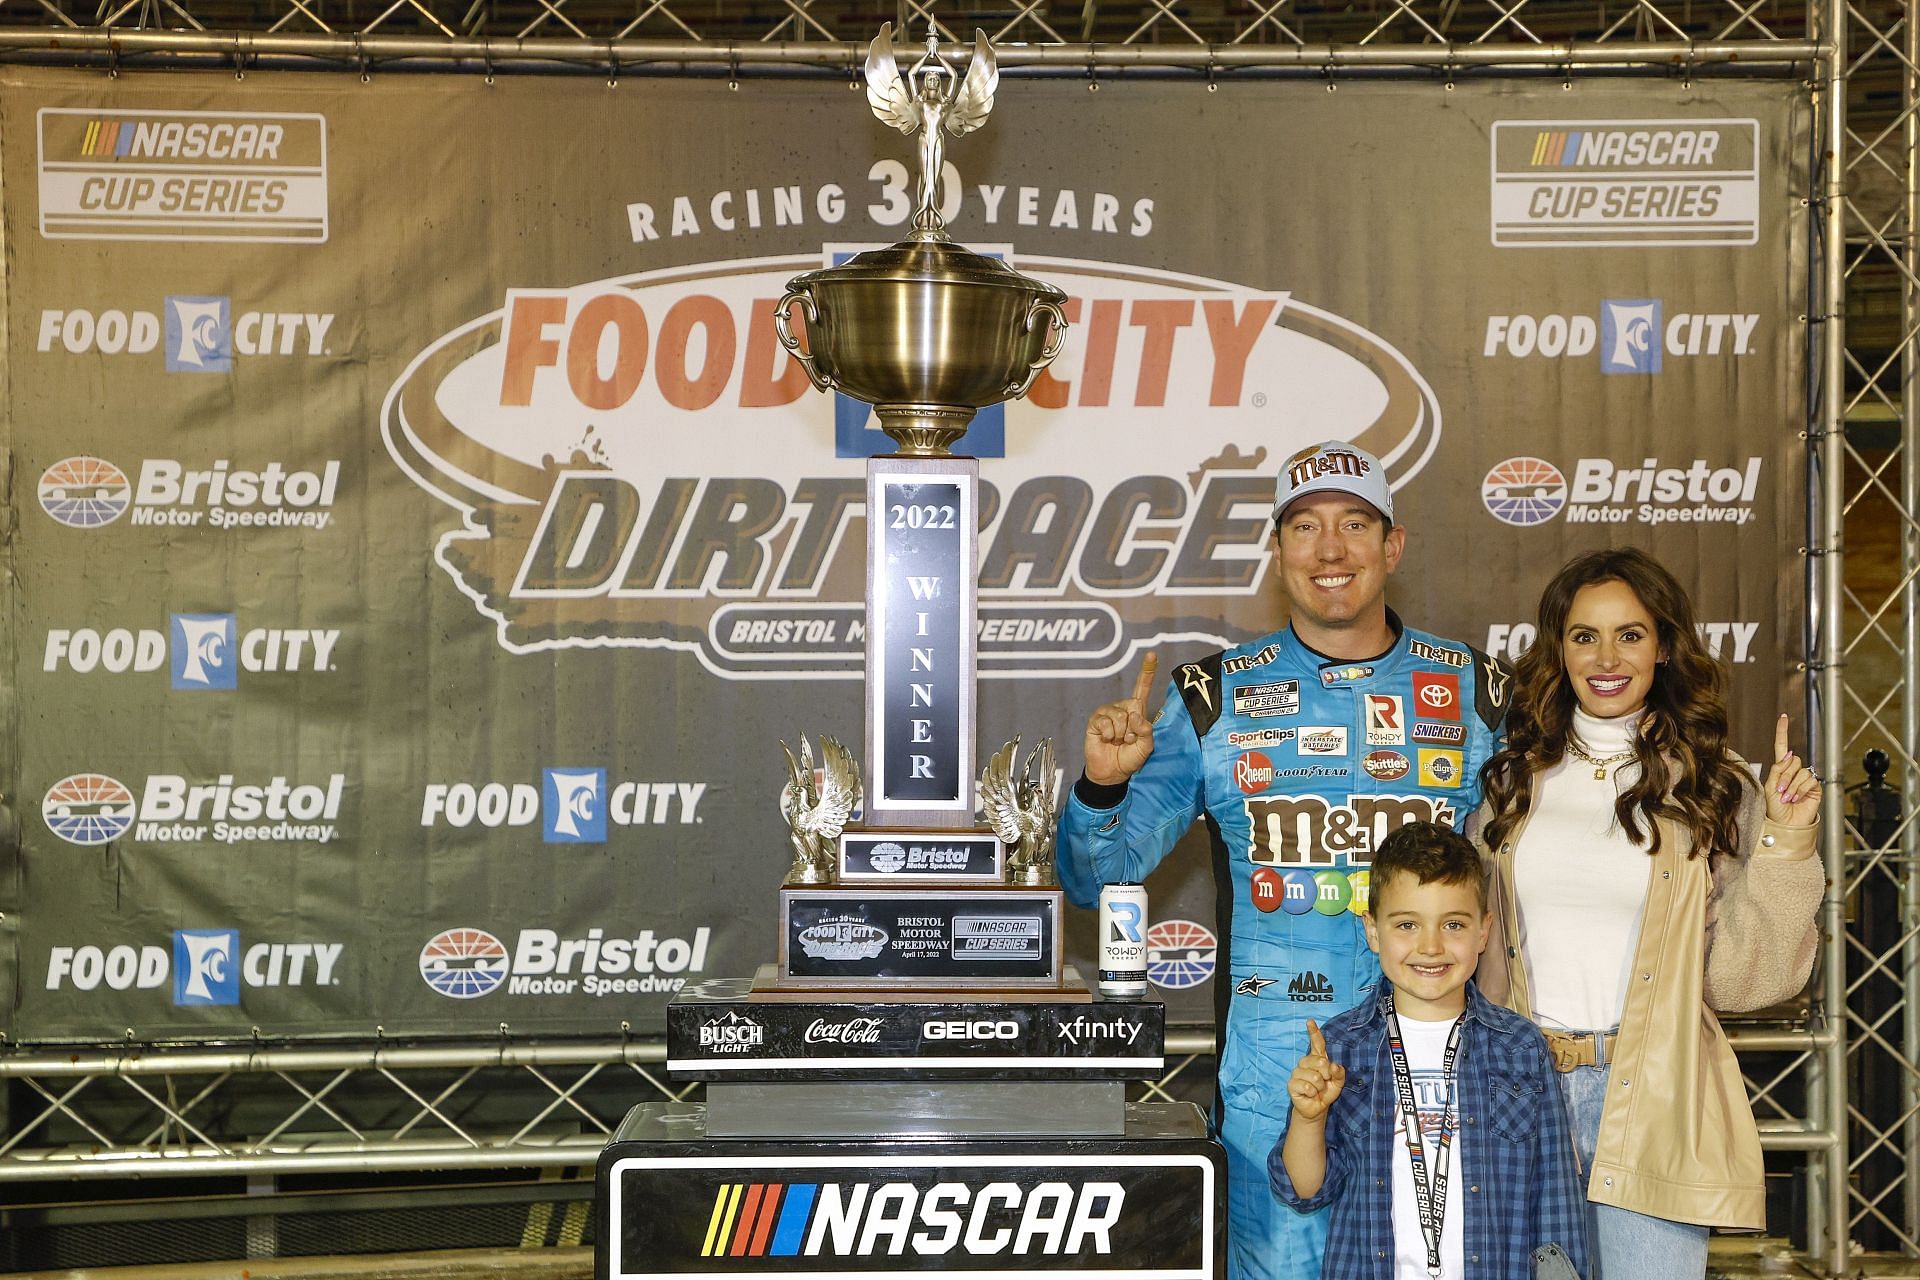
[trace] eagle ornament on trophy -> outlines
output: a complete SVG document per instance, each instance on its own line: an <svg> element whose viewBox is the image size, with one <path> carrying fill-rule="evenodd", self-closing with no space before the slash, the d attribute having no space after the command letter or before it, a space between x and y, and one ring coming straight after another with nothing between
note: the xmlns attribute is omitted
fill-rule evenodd
<svg viewBox="0 0 1920 1280"><path fill-rule="evenodd" d="M904 76L898 69L891 40L892 23L884 23L870 46L865 68L868 99L878 119L906 134L918 133L920 167L917 202L911 224L916 231L938 231L945 225L936 208L944 160L945 134L961 137L983 125L992 109L998 80L997 63L985 33L976 29L973 57L963 78L957 77L938 54L936 36L928 35L926 52Z"/></svg>
<svg viewBox="0 0 1920 1280"><path fill-rule="evenodd" d="M787 874L788 884L824 884L833 882L836 844L861 794L859 766L843 743L827 735L821 738L821 770L816 774L811 744L803 733L798 761L783 740L781 744L789 769L789 779L781 794L781 812L788 822L794 857Z"/></svg>
<svg viewBox="0 0 1920 1280"><path fill-rule="evenodd" d="M1028 886L1053 885L1053 856L1056 816L1056 760L1051 738L1046 738L1027 756L1023 767L1015 771L1021 738L1016 737L991 756L978 785L987 823L1009 848L1008 875L1011 883Z"/></svg>

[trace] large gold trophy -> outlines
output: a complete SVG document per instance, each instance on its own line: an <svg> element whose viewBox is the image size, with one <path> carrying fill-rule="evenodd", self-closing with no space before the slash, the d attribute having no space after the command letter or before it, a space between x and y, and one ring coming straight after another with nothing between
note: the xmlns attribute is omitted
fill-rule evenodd
<svg viewBox="0 0 1920 1280"><path fill-rule="evenodd" d="M985 825L975 818L975 760L978 462L949 452L979 408L1023 395L1061 348L1067 326L1062 291L951 241L937 209L946 135L962 136L986 122L998 80L992 50L980 32L964 76L943 62L935 37L905 76L895 63L889 23L871 44L866 67L869 100L880 119L918 137L920 173L911 233L902 241L792 280L775 313L780 339L816 385L871 404L898 453L872 458L868 465L867 722L864 779L851 750L824 738L818 767L803 736L782 798L795 854L781 896L780 960L755 982L755 999L802 999L857 987L866 998L924 999L940 991L1023 993L1043 999L1086 999L1085 989L1062 983L1062 899L1051 870L1057 770L1050 741L1020 759L1018 739L995 752L978 781ZM790 308L804 318L804 340L791 329ZM847 820L862 794L862 822Z"/></svg>

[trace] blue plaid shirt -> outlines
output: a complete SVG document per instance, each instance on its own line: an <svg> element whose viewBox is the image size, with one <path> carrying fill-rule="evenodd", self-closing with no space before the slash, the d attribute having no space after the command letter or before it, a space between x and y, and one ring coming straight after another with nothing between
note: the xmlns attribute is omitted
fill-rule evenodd
<svg viewBox="0 0 1920 1280"><path fill-rule="evenodd" d="M1565 1106L1544 1038L1531 1022L1486 1000L1470 982L1456 1068L1460 1141L1457 1171L1464 1205L1463 1260L1471 1280L1532 1280L1532 1250L1549 1242L1561 1245L1581 1275L1588 1275L1587 1211ZM1295 1191L1282 1160L1285 1132L1267 1159L1274 1192L1301 1212L1332 1204L1322 1280L1392 1280L1394 1247L1391 1161L1404 1151L1395 1134L1398 1106L1387 1046L1383 979L1376 994L1324 1026L1329 1058L1347 1069L1345 1084L1326 1121L1327 1173L1316 1196L1302 1198Z"/></svg>

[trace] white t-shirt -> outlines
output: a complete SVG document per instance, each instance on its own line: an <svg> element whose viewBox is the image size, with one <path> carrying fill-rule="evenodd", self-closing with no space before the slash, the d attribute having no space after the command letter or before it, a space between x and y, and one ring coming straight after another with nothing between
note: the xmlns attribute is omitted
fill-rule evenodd
<svg viewBox="0 0 1920 1280"><path fill-rule="evenodd" d="M1619 1025L1645 905L1651 862L1644 847L1633 842L1617 822L1613 807L1620 791L1637 781L1640 767L1632 760L1604 768L1605 778L1595 778L1595 766L1571 756L1536 777L1533 812L1514 852L1516 895L1534 1018L1542 1025L1570 1031L1602 1031ZM1600 719L1576 708L1572 728L1589 754L1601 759L1632 750L1639 716Z"/></svg>
<svg viewBox="0 0 1920 1280"><path fill-rule="evenodd" d="M1442 1068L1447 1040L1455 1020L1430 1022L1401 1017L1399 1021L1423 1133L1423 1147L1431 1189L1438 1156L1438 1139L1448 1098ZM1419 1211L1397 1091L1393 1096L1394 1117L1392 1208L1396 1280L1428 1280L1426 1240L1420 1228ZM1459 1104L1456 1098L1454 1110L1455 1133L1446 1156L1447 1183L1443 1213L1440 1255L1444 1280L1467 1280L1463 1263L1461 1191L1461 1134L1459 1130Z"/></svg>

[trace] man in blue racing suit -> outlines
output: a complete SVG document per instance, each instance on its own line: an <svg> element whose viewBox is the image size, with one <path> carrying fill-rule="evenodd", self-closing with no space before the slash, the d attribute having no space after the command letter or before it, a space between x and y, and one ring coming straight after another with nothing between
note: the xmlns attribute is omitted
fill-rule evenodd
<svg viewBox="0 0 1920 1280"><path fill-rule="evenodd" d="M1294 455L1279 475L1272 554L1291 610L1287 629L1176 668L1158 717L1145 717L1157 660L1147 655L1132 696L1094 711L1086 732L1086 767L1062 813L1057 856L1061 883L1074 903L1093 907L1103 883L1144 880L1198 816L1211 834L1221 945L1215 991L1219 1044L1216 1126L1228 1153L1229 1275L1235 1280L1308 1280L1321 1274L1325 1212L1303 1215L1278 1202L1269 1189L1265 1161L1288 1116L1287 1077L1307 1048L1306 1019L1324 1019L1355 1004L1379 977L1362 928L1370 854L1387 832L1414 819L1459 826L1479 801L1478 769L1497 745L1510 676L1503 664L1468 646L1407 629L1385 605L1386 582L1402 556L1406 530L1394 524L1392 494L1379 459L1351 444L1332 440Z"/></svg>

